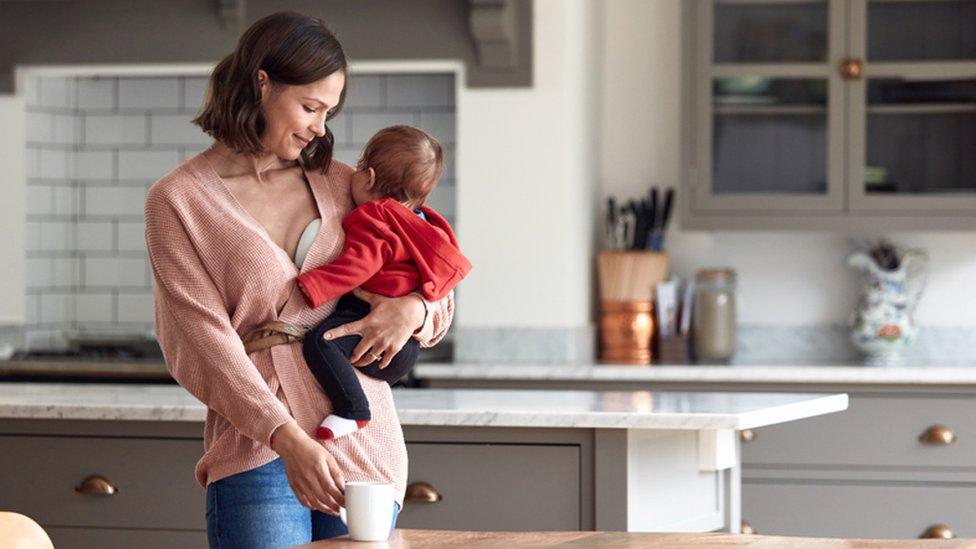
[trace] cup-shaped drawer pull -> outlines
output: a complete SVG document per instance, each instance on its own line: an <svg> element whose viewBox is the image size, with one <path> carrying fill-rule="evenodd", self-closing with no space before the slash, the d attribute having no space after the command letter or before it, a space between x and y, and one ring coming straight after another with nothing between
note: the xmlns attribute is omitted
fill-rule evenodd
<svg viewBox="0 0 976 549"><path fill-rule="evenodd" d="M951 529L945 524L936 524L927 528L919 537L923 539L953 539L955 536Z"/></svg>
<svg viewBox="0 0 976 549"><path fill-rule="evenodd" d="M742 429L740 432L740 438L741 442L749 442L753 441L756 437L756 433L751 429Z"/></svg>
<svg viewBox="0 0 976 549"><path fill-rule="evenodd" d="M421 481L409 484L406 489L405 498L405 502L416 503L422 503L429 504L436 503L442 500L442 495L438 492L434 486L429 483Z"/></svg>
<svg viewBox="0 0 976 549"><path fill-rule="evenodd" d="M919 441L927 445L949 445L955 443L957 439L956 434L950 429L943 425L937 424L929 427L919 436Z"/></svg>
<svg viewBox="0 0 976 549"><path fill-rule="evenodd" d="M83 494L90 495L108 496L118 493L118 488L111 483L108 479L100 475L91 475L84 479L75 489L75 491Z"/></svg>
<svg viewBox="0 0 976 549"><path fill-rule="evenodd" d="M751 525L751 524L744 520L742 520L740 526L740 533L746 535L756 535L757 533L755 529Z"/></svg>

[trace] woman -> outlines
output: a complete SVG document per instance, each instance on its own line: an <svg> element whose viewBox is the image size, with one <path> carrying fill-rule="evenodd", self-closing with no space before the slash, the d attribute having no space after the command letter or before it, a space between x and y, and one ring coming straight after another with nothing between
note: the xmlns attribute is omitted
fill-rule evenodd
<svg viewBox="0 0 976 549"><path fill-rule="evenodd" d="M146 240L155 281L156 333L172 377L208 407L204 436L204 453L195 470L197 481L207 489L207 528L211 547L285 547L346 533L338 514L345 480L391 481L397 489L396 512L402 506L407 470L406 448L388 384L383 381L359 375L374 414L369 426L352 435L323 443L309 436L332 408L304 362L300 339L303 331L329 315L335 303L309 310L294 282L297 274L330 261L343 247L342 217L353 207L349 189L352 167L331 159L334 139L325 122L338 114L344 99L347 65L341 45L319 19L282 11L259 20L243 34L236 49L213 69L204 109L193 121L216 140L212 147L184 162L152 186L146 199ZM429 304L417 294L392 299L356 290L372 309L365 319L335 328L326 337L360 334L363 338L350 357L355 366L387 363L411 336L427 348L443 337L453 316L453 295Z"/></svg>

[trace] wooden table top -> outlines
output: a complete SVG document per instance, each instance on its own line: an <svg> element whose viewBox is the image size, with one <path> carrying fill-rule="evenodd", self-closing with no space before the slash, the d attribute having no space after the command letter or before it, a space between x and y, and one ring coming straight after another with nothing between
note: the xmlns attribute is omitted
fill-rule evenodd
<svg viewBox="0 0 976 549"><path fill-rule="evenodd" d="M582 532L480 532L437 530L396 529L388 542L355 542L345 536L293 547L299 549L398 547L436 548L443 547L502 547L545 546L643 548L693 548L716 547L728 548L745 547L785 547L803 549L884 549L933 548L976 548L976 539L932 540L833 539L718 533L672 533Z"/></svg>

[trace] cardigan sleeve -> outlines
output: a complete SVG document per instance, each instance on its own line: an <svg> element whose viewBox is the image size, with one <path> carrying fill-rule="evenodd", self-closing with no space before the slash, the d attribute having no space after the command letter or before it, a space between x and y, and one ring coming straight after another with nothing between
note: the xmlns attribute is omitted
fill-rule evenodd
<svg viewBox="0 0 976 549"><path fill-rule="evenodd" d="M419 294L425 305L425 319L423 325L413 336L418 342L421 348L431 348L445 336L452 322L454 314L454 290L451 290L446 296L435 302L428 301Z"/></svg>
<svg viewBox="0 0 976 549"><path fill-rule="evenodd" d="M200 401L230 422L239 432L262 444L270 445L270 436L276 428L294 420L284 404L275 396L246 352L239 335L232 325L221 295L206 269L183 222L170 200L150 192L145 208L147 250L154 278L156 333L169 372L178 383Z"/></svg>

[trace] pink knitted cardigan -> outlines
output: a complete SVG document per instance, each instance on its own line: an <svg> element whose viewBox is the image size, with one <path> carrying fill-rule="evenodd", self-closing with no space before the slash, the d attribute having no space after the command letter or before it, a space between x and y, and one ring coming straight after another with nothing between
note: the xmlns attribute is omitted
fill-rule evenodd
<svg viewBox="0 0 976 549"><path fill-rule="evenodd" d="M219 479L258 467L279 457L269 446L269 437L276 428L293 420L310 435L332 407L305 363L300 343L283 344L247 355L240 337L266 321L280 320L310 327L330 314L336 305L334 301L313 310L307 307L294 281L300 271L285 251L272 241L265 229L242 207L204 156L197 153L153 184L148 193L145 210L147 248L154 278L156 334L172 377L184 388L208 407L204 431L204 453L195 468L196 479L203 488ZM402 506L407 474L407 451L388 384L359 374L360 381L371 405L372 420L366 428L324 444L338 462L347 480L372 480L393 482ZM344 235L340 222L353 207L350 191L351 167L335 160L327 173L304 170L323 223L306 256L301 273L328 262L341 251ZM443 338L453 317L453 293L440 301L428 304L430 312L422 329L414 336L426 348Z"/></svg>

